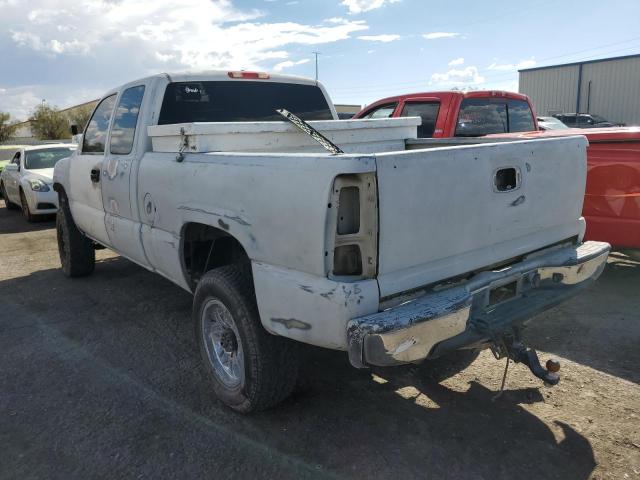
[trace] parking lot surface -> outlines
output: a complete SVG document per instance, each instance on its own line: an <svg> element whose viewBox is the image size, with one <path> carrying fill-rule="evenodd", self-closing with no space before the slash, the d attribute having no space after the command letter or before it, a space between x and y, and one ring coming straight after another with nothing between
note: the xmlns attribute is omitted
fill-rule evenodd
<svg viewBox="0 0 640 480"><path fill-rule="evenodd" d="M296 393L276 409L248 416L237 415L216 401L204 375L192 334L190 295L166 280L106 250L99 251L95 274L85 279L65 279L60 270L53 221L28 224L18 212L6 210L0 200L0 478L226 478L234 476L245 478L559 478L640 478L640 264L614 253L600 281L583 295L535 319L527 333L528 343L539 350L543 359L554 356L562 362L562 382L555 388L545 388L521 365L510 365L505 394L493 401L505 367L486 350L468 369L439 382L450 370L444 362L372 372L351 368L345 353L305 348L304 377Z"/></svg>

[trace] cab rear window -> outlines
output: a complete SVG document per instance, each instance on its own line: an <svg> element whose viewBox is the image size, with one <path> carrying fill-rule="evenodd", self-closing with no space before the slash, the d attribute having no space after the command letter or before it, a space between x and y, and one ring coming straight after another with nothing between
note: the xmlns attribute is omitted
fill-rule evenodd
<svg viewBox="0 0 640 480"><path fill-rule="evenodd" d="M329 106L321 89L314 85L307 85L258 81L204 81L202 82L178 82L169 84L166 89L158 123L163 124L202 122L283 121L283 119L275 110L284 108L305 120L329 120L333 119Z"/></svg>
<svg viewBox="0 0 640 480"><path fill-rule="evenodd" d="M468 98L462 101L456 127L455 136L461 136L472 137L498 133L503 133L533 131L535 128L532 113L528 103L522 100L498 98Z"/></svg>

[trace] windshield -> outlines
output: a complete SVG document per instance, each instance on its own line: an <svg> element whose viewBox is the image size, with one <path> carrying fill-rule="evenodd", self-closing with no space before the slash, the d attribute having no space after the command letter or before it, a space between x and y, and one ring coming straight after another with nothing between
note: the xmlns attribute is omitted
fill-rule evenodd
<svg viewBox="0 0 640 480"><path fill-rule="evenodd" d="M593 120L597 123L609 123L609 121L603 117L598 115L592 115Z"/></svg>
<svg viewBox="0 0 640 480"><path fill-rule="evenodd" d="M538 119L539 121L545 129L552 130L569 129L569 127L559 120L555 118L551 117L543 117Z"/></svg>
<svg viewBox="0 0 640 480"><path fill-rule="evenodd" d="M158 124L168 124L198 122L238 122L261 121L281 121L284 119L275 110L285 108L304 120L333 120L332 113L321 89L314 85L253 81L205 81L172 83L166 88Z"/></svg>
<svg viewBox="0 0 640 480"><path fill-rule="evenodd" d="M514 99L494 98L467 98L462 101L459 113L455 136L473 137L491 134L515 132L535 131L531 109L526 101Z"/></svg>
<svg viewBox="0 0 640 480"><path fill-rule="evenodd" d="M25 162L25 168L29 170L45 169L54 167L58 160L69 157L76 148L70 147L59 147L57 148L42 149L30 151L26 151Z"/></svg>

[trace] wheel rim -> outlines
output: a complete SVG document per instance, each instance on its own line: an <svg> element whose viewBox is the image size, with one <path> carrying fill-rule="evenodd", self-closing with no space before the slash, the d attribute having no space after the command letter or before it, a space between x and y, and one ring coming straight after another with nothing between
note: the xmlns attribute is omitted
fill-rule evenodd
<svg viewBox="0 0 640 480"><path fill-rule="evenodd" d="M228 388L236 388L242 385L244 381L244 355L237 327L230 312L224 304L218 299L211 299L205 304L201 314L201 326L206 353L210 364L213 368L218 379Z"/></svg>

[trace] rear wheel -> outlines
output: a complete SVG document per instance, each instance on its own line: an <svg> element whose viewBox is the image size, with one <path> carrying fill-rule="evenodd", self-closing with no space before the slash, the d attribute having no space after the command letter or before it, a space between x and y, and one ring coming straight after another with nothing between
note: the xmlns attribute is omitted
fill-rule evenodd
<svg viewBox="0 0 640 480"><path fill-rule="evenodd" d="M6 208L10 210L17 210L19 207L10 201L7 194L5 187L3 182L0 182L0 193L2 197L4 200Z"/></svg>
<svg viewBox="0 0 640 480"><path fill-rule="evenodd" d="M23 214L27 221L32 223L36 221L37 217L31 213L25 194L24 194L23 190L20 190L20 194L21 206Z"/></svg>
<svg viewBox="0 0 640 480"><path fill-rule="evenodd" d="M58 212L56 218L56 229L59 254L63 272L67 277L79 277L88 275L92 273L95 267L95 252L92 241L82 234L75 224L68 206L66 197L60 195Z"/></svg>
<svg viewBox="0 0 640 480"><path fill-rule="evenodd" d="M228 406L240 412L247 412L266 409L275 405L287 397L292 391L296 383L298 372L297 346L290 340L269 334L263 327L260 322L250 275L237 265L230 265L207 272L199 281L194 298L193 317L199 350L217 397Z"/></svg>

